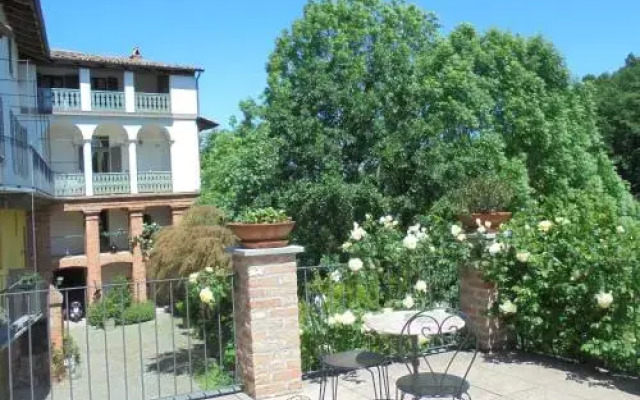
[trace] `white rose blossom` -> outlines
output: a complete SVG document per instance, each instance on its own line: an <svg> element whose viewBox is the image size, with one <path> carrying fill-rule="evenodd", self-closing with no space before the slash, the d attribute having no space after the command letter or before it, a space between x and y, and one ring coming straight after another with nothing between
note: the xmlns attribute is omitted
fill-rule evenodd
<svg viewBox="0 0 640 400"><path fill-rule="evenodd" d="M407 235L403 240L403 246L409 250L413 250L417 248L418 240L416 236L412 235Z"/></svg>
<svg viewBox="0 0 640 400"><path fill-rule="evenodd" d="M194 284L196 284L199 274L196 272L189 275L189 283Z"/></svg>
<svg viewBox="0 0 640 400"><path fill-rule="evenodd" d="M548 220L544 220L538 223L538 230L545 233L549 231L553 225L553 222L552 222Z"/></svg>
<svg viewBox="0 0 640 400"><path fill-rule="evenodd" d="M510 300L505 300L499 307L500 312L507 315L511 314L515 314L517 311L517 305L515 304Z"/></svg>
<svg viewBox="0 0 640 400"><path fill-rule="evenodd" d="M482 234L486 233L486 228L482 225L478 227L477 230L478 233Z"/></svg>
<svg viewBox="0 0 640 400"><path fill-rule="evenodd" d="M328 326L332 326L336 325L337 322L335 317L336 316L332 315L327 318L327 324Z"/></svg>
<svg viewBox="0 0 640 400"><path fill-rule="evenodd" d="M595 295L595 298L599 307L602 309L606 309L610 307L613 302L613 296L611 292L599 292L599 293Z"/></svg>
<svg viewBox="0 0 640 400"><path fill-rule="evenodd" d="M403 298L402 305L405 307L403 308L409 309L413 308L415 304L413 297L409 294L407 294L404 299Z"/></svg>
<svg viewBox="0 0 640 400"><path fill-rule="evenodd" d="M484 225L487 229L490 229L492 225L492 222L490 221L486 221L485 220Z"/></svg>
<svg viewBox="0 0 640 400"><path fill-rule="evenodd" d="M451 228L451 232L452 236L457 237L462 233L462 228L458 225L452 225Z"/></svg>
<svg viewBox="0 0 640 400"><path fill-rule="evenodd" d="M488 250L491 255L495 255L499 253L503 250L504 246L502 243L498 242L494 242L489 246Z"/></svg>
<svg viewBox="0 0 640 400"><path fill-rule="evenodd" d="M347 251L348 250L352 247L352 243L348 241L344 243L343 242L342 249L343 251Z"/></svg>
<svg viewBox="0 0 640 400"><path fill-rule="evenodd" d="M348 266L351 271L355 273L362 269L363 267L363 263L361 259L359 258L353 258L348 261Z"/></svg>
<svg viewBox="0 0 640 400"><path fill-rule="evenodd" d="M207 273L213 273L213 268L211 267L206 267L205 270Z"/></svg>
<svg viewBox="0 0 640 400"><path fill-rule="evenodd" d="M414 287L416 291L426 293L427 289L427 285L425 281L423 280L418 280L415 285Z"/></svg>
<svg viewBox="0 0 640 400"><path fill-rule="evenodd" d="M200 291L199 296L201 301L205 304L211 304L213 301L213 294L210 288L209 287L205 287Z"/></svg>
<svg viewBox="0 0 640 400"><path fill-rule="evenodd" d="M342 277L342 275L340 271L336 270L330 273L330 279L335 282L337 282L341 281Z"/></svg>
<svg viewBox="0 0 640 400"><path fill-rule="evenodd" d="M358 241L362 240L367 234L367 233L362 227L361 228L357 222L354 222L353 226L354 226L350 236L352 240Z"/></svg>
<svg viewBox="0 0 640 400"><path fill-rule="evenodd" d="M461 233L456 236L456 239L461 242L465 241L467 239L466 234L462 233Z"/></svg>
<svg viewBox="0 0 640 400"><path fill-rule="evenodd" d="M517 260L521 262L522 263L527 263L530 257L530 253L525 251L523 252L518 252L516 255Z"/></svg>
<svg viewBox="0 0 640 400"><path fill-rule="evenodd" d="M625 233L625 230L623 226L617 226L616 230L618 234L622 234Z"/></svg>
<svg viewBox="0 0 640 400"><path fill-rule="evenodd" d="M355 323L356 319L355 315L349 310L347 310L342 314L340 319L340 323L347 326L352 325Z"/></svg>

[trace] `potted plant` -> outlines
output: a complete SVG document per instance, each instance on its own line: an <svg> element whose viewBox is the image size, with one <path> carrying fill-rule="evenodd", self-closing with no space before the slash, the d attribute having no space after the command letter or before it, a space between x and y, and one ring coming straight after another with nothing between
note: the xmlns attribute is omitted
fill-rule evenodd
<svg viewBox="0 0 640 400"><path fill-rule="evenodd" d="M242 247L251 249L262 248L283 247L289 245L288 237L294 226L295 222L290 219L283 210L278 210L270 207L268 208L250 209L238 214L232 223L226 225L240 241Z"/></svg>
<svg viewBox="0 0 640 400"><path fill-rule="evenodd" d="M457 209L459 221L469 230L478 228L481 224L488 232L493 232L497 230L501 224L510 220L512 215L511 210L515 195L513 187L506 180L502 179L495 175L482 175L469 180L456 191L454 197L454 205Z"/></svg>

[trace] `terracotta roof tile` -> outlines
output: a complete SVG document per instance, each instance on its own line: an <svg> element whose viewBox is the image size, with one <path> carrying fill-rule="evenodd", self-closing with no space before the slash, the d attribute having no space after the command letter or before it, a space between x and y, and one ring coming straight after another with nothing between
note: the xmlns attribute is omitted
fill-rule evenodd
<svg viewBox="0 0 640 400"><path fill-rule="evenodd" d="M190 73L204 70L200 67L172 64L151 61L144 58L131 58L127 56L116 56L94 55L76 51L60 50L55 49L50 51L50 59L55 63L67 63L91 65L99 64L135 68L152 68L177 72Z"/></svg>

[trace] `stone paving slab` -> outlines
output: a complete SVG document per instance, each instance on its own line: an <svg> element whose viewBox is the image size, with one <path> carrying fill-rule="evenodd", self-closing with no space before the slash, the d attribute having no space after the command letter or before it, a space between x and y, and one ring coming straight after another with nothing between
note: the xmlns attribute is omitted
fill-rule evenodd
<svg viewBox="0 0 640 400"><path fill-rule="evenodd" d="M499 355L491 355L479 354L468 376L471 387L469 393L471 400L640 400L640 379L621 377L590 370L582 366L541 356L531 356L514 353ZM365 371L361 371L356 374L340 377L338 395L339 400L372 400L373 394L370 375ZM406 367L401 364L395 364L390 367L389 373L391 386L390 398L395 398L395 388L393 384L397 378L407 373ZM471 353L461 353L452 366L451 372L462 375L466 367L471 360ZM304 394L313 400L319 399L319 382L312 380L305 381ZM442 369L449 359L442 356L432 356L430 362L434 370ZM429 370L423 362L420 370ZM331 400L331 396L327 395L326 399Z"/></svg>

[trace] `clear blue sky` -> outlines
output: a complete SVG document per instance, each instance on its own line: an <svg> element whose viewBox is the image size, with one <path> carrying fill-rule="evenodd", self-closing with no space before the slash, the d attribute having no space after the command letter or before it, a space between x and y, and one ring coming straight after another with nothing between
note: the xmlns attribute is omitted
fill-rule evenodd
<svg viewBox="0 0 640 400"><path fill-rule="evenodd" d="M143 56L153 60L198 65L206 69L201 79L201 113L226 125L230 116L238 113L237 103L244 98L259 96L265 85L265 63L279 33L301 14L306 0L42 0L50 47L114 55L127 55L135 45L140 46ZM640 13L640 0L413 0L423 8L436 12L445 31L463 22L470 22L481 30L496 27L527 35L542 34L560 49L575 76L618 69L629 52L640 53L640 37L637 32L637 18Z"/></svg>

